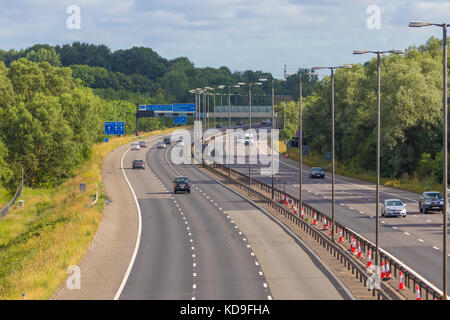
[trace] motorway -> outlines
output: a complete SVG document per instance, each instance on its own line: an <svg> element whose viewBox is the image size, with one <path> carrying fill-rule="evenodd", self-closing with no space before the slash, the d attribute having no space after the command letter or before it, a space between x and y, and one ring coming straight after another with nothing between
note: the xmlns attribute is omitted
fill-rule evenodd
<svg viewBox="0 0 450 320"><path fill-rule="evenodd" d="M129 269L116 296L122 299L256 299L348 299L349 296L330 274L326 274L314 259L306 253L277 225L265 216L260 210L240 196L213 180L190 164L174 164L172 158L173 145L165 149L158 149L152 141L148 148L137 151L127 151L123 157L124 172L135 195L140 208L141 232L137 243L135 259L130 264ZM172 193L172 179L178 175L188 176L192 182L190 194ZM131 162L135 159L146 159L146 170L131 170Z"/></svg>
<svg viewBox="0 0 450 320"><path fill-rule="evenodd" d="M427 214L420 213L418 209L418 194L397 189L381 186L380 191L380 201L382 202L386 199L398 198L406 204L407 210L407 218L398 217L390 218L380 216L380 247L391 254L414 270L437 287L442 289L442 261L443 257L442 244L442 215L439 211ZM335 216L336 220L375 244L375 184L343 176L335 175ZM327 171L325 179L310 179L308 175L310 167L303 165L303 172L302 187L303 201L331 217L331 174ZM275 184L278 189L283 190L297 198L299 197L299 184L298 163L290 159L279 157L279 169L275 176ZM270 185L273 177L260 174L261 165L255 164L252 167L252 178ZM248 165L234 164L232 168L248 176ZM264 141L257 147L264 148ZM249 157L245 156L247 164Z"/></svg>

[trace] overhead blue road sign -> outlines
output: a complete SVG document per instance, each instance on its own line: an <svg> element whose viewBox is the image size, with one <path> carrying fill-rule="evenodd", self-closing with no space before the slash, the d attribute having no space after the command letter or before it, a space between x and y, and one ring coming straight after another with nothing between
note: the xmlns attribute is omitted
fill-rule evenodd
<svg viewBox="0 0 450 320"><path fill-rule="evenodd" d="M147 111L156 111L167 112L171 112L172 110L172 105L141 105L139 108L140 111L146 110Z"/></svg>
<svg viewBox="0 0 450 320"><path fill-rule="evenodd" d="M124 129L124 123L123 121L121 122L104 122L104 134L109 135L123 135L125 134Z"/></svg>
<svg viewBox="0 0 450 320"><path fill-rule="evenodd" d="M195 109L196 105L194 104L178 103L174 103L173 105L172 103L173 111L174 112L195 112L196 108Z"/></svg>
<svg viewBox="0 0 450 320"><path fill-rule="evenodd" d="M174 124L186 124L187 122L187 117L183 116L179 117L175 117L173 118L174 120Z"/></svg>

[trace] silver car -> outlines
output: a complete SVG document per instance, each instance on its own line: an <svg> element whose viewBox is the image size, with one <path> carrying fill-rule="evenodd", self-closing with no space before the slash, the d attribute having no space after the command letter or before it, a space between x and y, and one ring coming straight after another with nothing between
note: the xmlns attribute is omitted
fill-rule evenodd
<svg viewBox="0 0 450 320"><path fill-rule="evenodd" d="M381 214L383 217L396 216L401 216L406 217L406 206L401 200L397 199L387 199L382 203L381 208Z"/></svg>

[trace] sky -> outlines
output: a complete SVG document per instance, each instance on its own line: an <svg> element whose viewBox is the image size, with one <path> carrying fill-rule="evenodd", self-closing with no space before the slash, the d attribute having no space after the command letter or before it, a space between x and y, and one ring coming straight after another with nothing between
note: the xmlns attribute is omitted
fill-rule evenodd
<svg viewBox="0 0 450 320"><path fill-rule="evenodd" d="M352 52L357 49L378 50L405 49L413 45L422 45L431 35L442 39L442 27L408 28L408 22L417 20L438 23L450 23L450 0L418 1L388 0L224 0L20 0L12 1L0 0L0 50L24 49L38 43L46 43L52 45L71 43L75 41L107 45L112 51L139 46L150 47L164 58L171 59L182 56L187 57L198 67L228 67L232 72L249 70L270 72L279 79L283 76L284 64L289 72L295 72L300 68L310 68L317 65L336 66L348 63L364 62L371 59L370 55L353 56Z"/></svg>

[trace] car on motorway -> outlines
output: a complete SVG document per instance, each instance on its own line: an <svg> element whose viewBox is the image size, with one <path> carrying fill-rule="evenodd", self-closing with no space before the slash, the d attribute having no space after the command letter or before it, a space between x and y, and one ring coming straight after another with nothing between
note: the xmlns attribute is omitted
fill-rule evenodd
<svg viewBox="0 0 450 320"><path fill-rule="evenodd" d="M242 128L243 126L243 122L241 121L239 121L236 126L235 128Z"/></svg>
<svg viewBox="0 0 450 320"><path fill-rule="evenodd" d="M395 216L399 216L406 217L407 212L406 211L406 206L401 200L397 199L386 199L381 205L381 215L384 217Z"/></svg>
<svg viewBox="0 0 450 320"><path fill-rule="evenodd" d="M141 141L140 140L139 145L141 148L146 148L147 146L147 145L146 141Z"/></svg>
<svg viewBox="0 0 450 320"><path fill-rule="evenodd" d="M167 137L169 136L163 138L165 139L163 140L166 145L170 145L171 143L171 137Z"/></svg>
<svg viewBox="0 0 450 320"><path fill-rule="evenodd" d="M144 160L133 160L132 163L132 169L145 169L145 164Z"/></svg>
<svg viewBox="0 0 450 320"><path fill-rule="evenodd" d="M141 149L139 143L131 143L131 145L130 149L133 150L137 150L139 151Z"/></svg>
<svg viewBox="0 0 450 320"><path fill-rule="evenodd" d="M243 144L245 143L245 139L244 135L238 135L236 140L237 144Z"/></svg>
<svg viewBox="0 0 450 320"><path fill-rule="evenodd" d="M312 167L309 173L309 178L325 178L325 174L322 168L318 167Z"/></svg>
<svg viewBox="0 0 450 320"><path fill-rule="evenodd" d="M429 212L430 211L439 211L443 212L443 206L444 202L443 198L440 193L435 191L430 191L432 192L423 192L419 200L419 211L425 213L425 214Z"/></svg>
<svg viewBox="0 0 450 320"><path fill-rule="evenodd" d="M261 126L270 126L271 124L271 120L265 119L267 120L262 120L261 122Z"/></svg>
<svg viewBox="0 0 450 320"><path fill-rule="evenodd" d="M176 146L184 146L184 144L183 140L179 139L178 141L177 139Z"/></svg>
<svg viewBox="0 0 450 320"><path fill-rule="evenodd" d="M166 144L163 142L161 141L157 143L157 149L164 149L166 148Z"/></svg>
<svg viewBox="0 0 450 320"><path fill-rule="evenodd" d="M179 191L184 191L188 193L190 193L190 189L191 183L188 177L182 176L178 176L173 180L174 186L174 193L176 193Z"/></svg>
<svg viewBox="0 0 450 320"><path fill-rule="evenodd" d="M253 135L248 133L246 133L245 136L245 145L253 144Z"/></svg>
<svg viewBox="0 0 450 320"><path fill-rule="evenodd" d="M221 127L222 129L222 124L218 123L217 125L216 123L216 128L220 129Z"/></svg>

